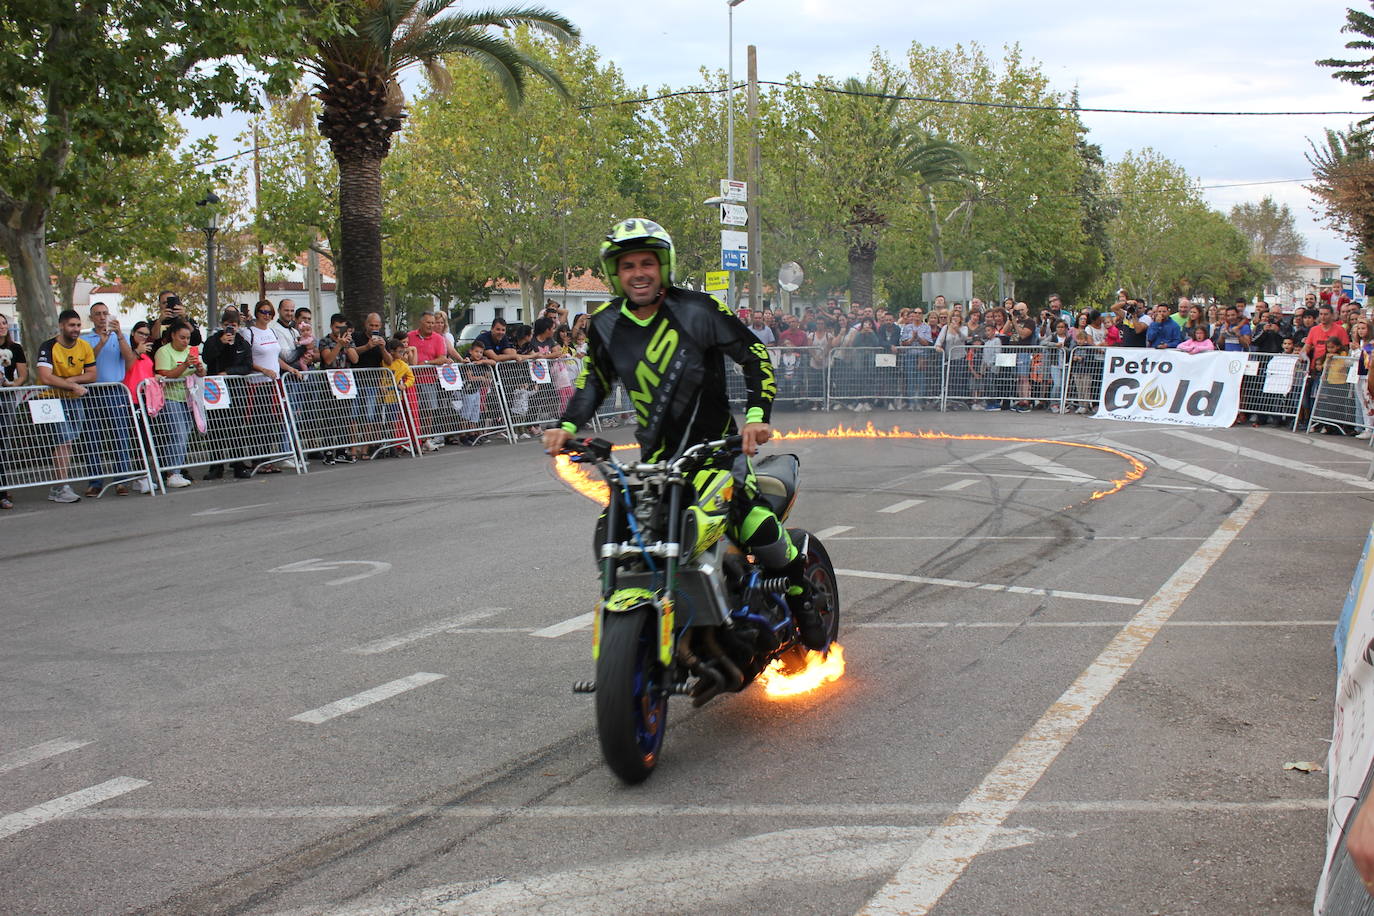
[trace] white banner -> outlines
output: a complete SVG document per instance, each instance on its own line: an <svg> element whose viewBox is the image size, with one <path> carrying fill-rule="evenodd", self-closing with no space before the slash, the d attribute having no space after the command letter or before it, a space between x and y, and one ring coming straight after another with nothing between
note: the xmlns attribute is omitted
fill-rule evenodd
<svg viewBox="0 0 1374 916"><path fill-rule="evenodd" d="M1326 894L1326 885L1343 826L1354 808L1374 756L1374 704L1371 698L1374 686L1374 571L1371 550L1374 545L1374 529L1371 530L1344 605L1334 639L1338 667L1332 740L1327 758L1329 787L1327 819L1327 854L1316 898L1316 911L1321 913Z"/></svg>
<svg viewBox="0 0 1374 916"><path fill-rule="evenodd" d="M1247 355L1242 352L1217 351L1195 354L1174 350L1108 348L1104 353L1103 378L1096 418L1209 427L1230 427L1236 419Z"/></svg>

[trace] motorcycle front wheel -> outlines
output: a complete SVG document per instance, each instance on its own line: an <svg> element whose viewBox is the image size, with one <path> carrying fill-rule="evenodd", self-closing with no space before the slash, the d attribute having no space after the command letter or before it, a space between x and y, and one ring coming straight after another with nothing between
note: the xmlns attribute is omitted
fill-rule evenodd
<svg viewBox="0 0 1374 916"><path fill-rule="evenodd" d="M604 759L611 770L626 784L636 784L645 780L655 768L666 730L667 694L659 691L661 664L658 659L657 616L649 607L625 613L607 613L603 625L596 674L596 712L597 730Z"/></svg>

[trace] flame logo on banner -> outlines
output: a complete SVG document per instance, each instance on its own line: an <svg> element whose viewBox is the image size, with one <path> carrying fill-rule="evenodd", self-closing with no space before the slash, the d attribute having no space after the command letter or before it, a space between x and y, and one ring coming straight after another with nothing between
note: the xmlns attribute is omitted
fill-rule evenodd
<svg viewBox="0 0 1374 916"><path fill-rule="evenodd" d="M1146 410L1156 410L1162 408L1167 403L1168 397L1157 381L1152 381L1140 396L1139 402Z"/></svg>

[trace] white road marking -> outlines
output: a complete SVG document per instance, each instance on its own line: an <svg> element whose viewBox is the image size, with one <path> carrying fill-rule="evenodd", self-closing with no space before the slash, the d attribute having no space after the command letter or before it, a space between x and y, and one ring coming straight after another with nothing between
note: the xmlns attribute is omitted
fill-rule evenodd
<svg viewBox="0 0 1374 916"><path fill-rule="evenodd" d="M1123 622L1119 620L1098 621L875 621L851 623L844 625L846 629L864 628L881 629L931 629L954 628L986 629L1041 628L1095 628L1106 627L1119 628ZM1286 628L1311 626L1334 629L1338 621L1320 620L1241 621L1171 621L1164 624L1169 627L1269 627Z"/></svg>
<svg viewBox="0 0 1374 916"><path fill-rule="evenodd" d="M854 536L837 538L837 540L854 541L919 541L928 540L945 542L953 540L966 541L1038 541L1059 540L1098 541L1202 541L1204 536L1155 536L1151 535L1131 536L1111 536L1085 535L1068 538L1056 535L1036 536L985 536L955 534L945 535Z"/></svg>
<svg viewBox="0 0 1374 916"><path fill-rule="evenodd" d="M1145 450L1133 445L1129 445L1105 438L1098 438L1097 443L1134 454L1158 466L1227 490L1247 492L1266 489L1261 486L1167 456Z"/></svg>
<svg viewBox="0 0 1374 916"><path fill-rule="evenodd" d="M1060 590L1008 585L970 582L950 579L844 569L835 569L837 575L881 580L906 582L956 588L1041 596L1136 606L1143 604L1143 599Z"/></svg>
<svg viewBox="0 0 1374 916"><path fill-rule="evenodd" d="M546 638L556 638L591 626L594 620L594 612L589 612L534 631L531 635Z"/></svg>
<svg viewBox="0 0 1374 916"><path fill-rule="evenodd" d="M488 879L435 886L402 893L391 891L329 909L313 907L305 911L322 916L398 916L417 913L471 916L531 916L556 912L560 916L597 916L644 911L647 887L657 902L691 901L686 910L755 911L782 874L797 889L860 881L882 875L900 861L904 848L931 834L932 828L917 826L835 826L780 830L696 847L681 844L664 854L630 850L606 859L549 873L523 875L506 872ZM1023 827L1001 829L988 841L998 849L1012 849L1054 836L1074 835ZM703 856L712 864L702 869Z"/></svg>
<svg viewBox="0 0 1374 916"><path fill-rule="evenodd" d="M1269 436L1281 438L1291 442L1297 442L1307 446L1339 453L1367 461L1371 456L1371 445L1374 445L1374 439L1363 446L1347 445L1337 441L1330 441L1327 437L1319 435L1295 434L1286 430L1281 432L1277 429L1261 428L1260 432Z"/></svg>
<svg viewBox="0 0 1374 916"><path fill-rule="evenodd" d="M876 511L881 513L894 514L924 503L924 499L907 499L893 504Z"/></svg>
<svg viewBox="0 0 1374 916"><path fill-rule="evenodd" d="M319 724L446 677L441 674L420 672L413 675L390 682L360 693L291 717L291 721L297 721L313 724Z"/></svg>
<svg viewBox="0 0 1374 916"><path fill-rule="evenodd" d="M147 785L148 781L124 777L119 777L40 804L16 813L0 817L0 840L22 831L65 816L74 812L97 804Z"/></svg>
<svg viewBox="0 0 1374 916"><path fill-rule="evenodd" d="M815 532L816 537L822 540L834 537L845 532L852 531L854 526L840 525L835 525Z"/></svg>
<svg viewBox="0 0 1374 916"><path fill-rule="evenodd" d="M1095 709L1128 672L1161 629L1268 498L1265 493L1250 494L1138 612L1120 629L1119 633L930 837L923 841L892 879L871 898L862 912L870 916L926 914L936 906L1060 754Z"/></svg>
<svg viewBox="0 0 1374 916"><path fill-rule="evenodd" d="M504 608L484 608L400 634L382 638L345 650L349 654L368 655L379 654L399 648L438 634L450 632L467 624L488 618L508 609Z"/></svg>
<svg viewBox="0 0 1374 916"><path fill-rule="evenodd" d="M1092 482L1096 480L1094 476L1054 462L1044 457L1028 451L1018 451L1009 453L1003 457L1067 481L1080 482Z"/></svg>
<svg viewBox="0 0 1374 916"><path fill-rule="evenodd" d="M1243 457L1306 473L1332 481L1336 480L1367 490L1374 490L1374 483L1364 477L1279 456L1269 453L1181 430L1168 429L1161 431L1173 436Z"/></svg>
<svg viewBox="0 0 1374 916"><path fill-rule="evenodd" d="M92 741L67 739L63 738L45 742L1 756L0 757L0 774L57 755L89 745Z"/></svg>
<svg viewBox="0 0 1374 916"><path fill-rule="evenodd" d="M275 504L251 504L247 505L225 508L214 508L192 513L192 517L214 516L232 514L247 511L252 509L268 507Z"/></svg>
<svg viewBox="0 0 1374 916"><path fill-rule="evenodd" d="M369 818L401 813L453 819L567 820L571 819L702 818L828 818L838 820L856 820L870 818L944 818L957 807L955 801L920 803L837 803L712 805L698 804L560 805L502 806L480 805L418 806L369 805L166 808L112 807L78 812L73 818L85 820L320 820ZM1326 810L1326 797L1245 801L1195 800L1186 799L1026 801L1017 807L1018 813L1147 814Z"/></svg>
<svg viewBox="0 0 1374 916"><path fill-rule="evenodd" d="M390 563L378 561L348 560L333 560L327 561L317 558L313 558L288 564L275 568L269 571L283 573L333 571L345 566L359 566L368 567L366 570L357 574L325 582L329 586L339 586L362 580L389 571L392 567Z"/></svg>
<svg viewBox="0 0 1374 916"><path fill-rule="evenodd" d="M974 479L963 479L938 488L941 491L958 491L969 487L975 485L978 481Z"/></svg>
<svg viewBox="0 0 1374 916"><path fill-rule="evenodd" d="M1049 478L1042 474L1021 474L982 472L981 476L985 478L1028 480L1046 482ZM1151 483L1147 481L1138 481L1133 486L1170 490L1194 491L1200 488L1190 486L1170 485ZM1019 488L1017 493L1042 492L1048 492L1063 493L1062 488L1032 489ZM964 473L957 471L944 471L941 473Z"/></svg>

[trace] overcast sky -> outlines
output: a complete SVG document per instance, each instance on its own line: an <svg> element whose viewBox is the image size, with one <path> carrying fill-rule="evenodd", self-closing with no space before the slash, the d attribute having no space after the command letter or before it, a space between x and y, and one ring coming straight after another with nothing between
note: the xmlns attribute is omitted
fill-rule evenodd
<svg viewBox="0 0 1374 916"><path fill-rule="evenodd" d="M1346 3L1263 0L1162 0L1130 6L1080 0L1049 0L1036 5L988 0L916 5L907 0L744 0L734 10L735 73L743 79L746 45L757 45L760 79L781 81L790 73L842 77L867 74L872 51L880 48L899 61L913 41L943 47L977 40L998 60L1003 45L1019 41L1025 55L1039 62L1057 90L1079 89L1082 106L1207 111L1374 111L1360 88L1337 82L1315 59L1344 56ZM1326 127L1344 127L1356 117L1192 117L1084 113L1083 120L1109 160L1150 145L1208 186L1309 178L1308 138L1318 138ZM630 86L679 87L698 81L701 66L725 70L727 59L727 0L665 0L639 5L588 0L546 0L583 29L583 38L622 69ZM1220 210L1270 194L1289 205L1307 242L1307 255L1350 267L1349 247L1335 234L1319 226L1309 196L1299 181L1206 190L1207 201Z"/></svg>

